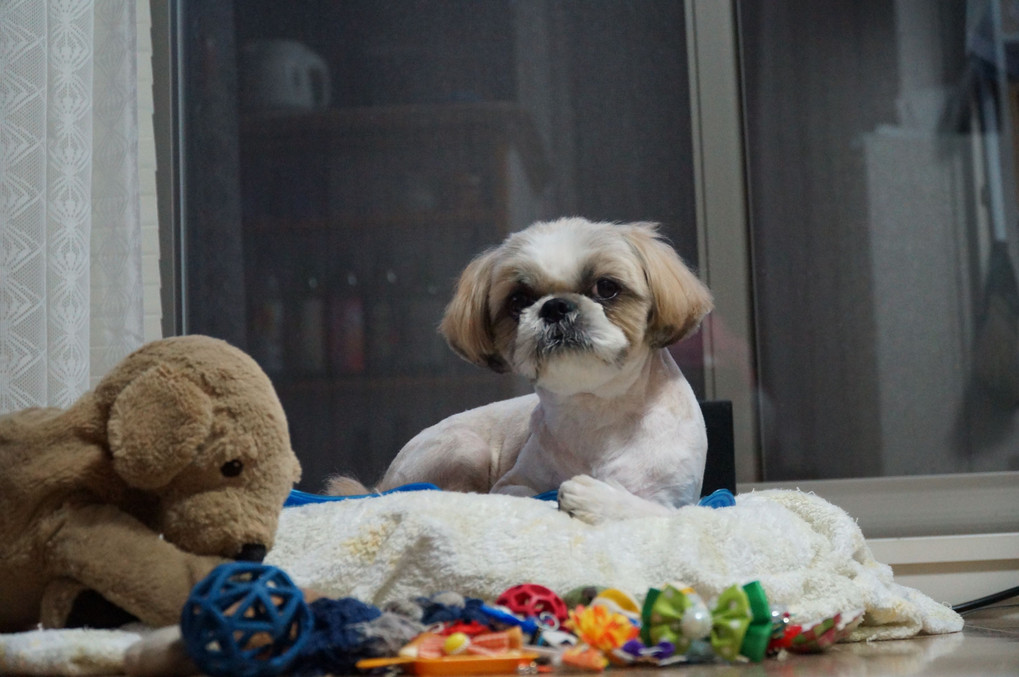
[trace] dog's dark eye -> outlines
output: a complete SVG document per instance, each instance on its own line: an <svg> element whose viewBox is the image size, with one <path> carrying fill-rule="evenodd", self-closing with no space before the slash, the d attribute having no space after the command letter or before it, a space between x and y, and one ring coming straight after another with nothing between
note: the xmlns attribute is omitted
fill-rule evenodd
<svg viewBox="0 0 1019 677"><path fill-rule="evenodd" d="M528 290L516 290L507 300L507 309L514 318L518 318L523 311L534 303L535 299L534 295Z"/></svg>
<svg viewBox="0 0 1019 677"><path fill-rule="evenodd" d="M240 475L243 469L243 464L240 460L234 459L223 464L220 469L221 474L225 477L235 477Z"/></svg>
<svg viewBox="0 0 1019 677"><path fill-rule="evenodd" d="M596 300L602 301L609 300L615 297L620 293L621 289L620 284L609 278L599 278L596 282L591 291L592 297Z"/></svg>

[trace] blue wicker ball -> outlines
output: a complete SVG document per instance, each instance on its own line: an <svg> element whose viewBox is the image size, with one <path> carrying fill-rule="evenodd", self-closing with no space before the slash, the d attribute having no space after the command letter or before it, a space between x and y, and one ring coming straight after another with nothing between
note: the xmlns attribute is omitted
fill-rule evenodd
<svg viewBox="0 0 1019 677"><path fill-rule="evenodd" d="M313 617L301 591L283 570L269 565L247 562L234 562L218 566L192 589L181 615L181 634L188 653L202 671L214 677L268 677L283 673L293 661L311 634Z"/></svg>

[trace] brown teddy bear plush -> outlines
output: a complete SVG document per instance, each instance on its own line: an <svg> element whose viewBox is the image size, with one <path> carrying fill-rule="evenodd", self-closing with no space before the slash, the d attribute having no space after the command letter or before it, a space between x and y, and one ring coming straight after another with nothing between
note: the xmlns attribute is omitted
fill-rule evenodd
<svg viewBox="0 0 1019 677"><path fill-rule="evenodd" d="M40 623L45 627L112 627L133 618L155 627L177 623L190 589L217 565L229 559L261 560L273 542L282 506L301 470L290 444L285 414L269 379L250 356L222 341L202 335L155 340L125 358L92 390L67 409L27 409L0 418L0 632L21 631Z"/></svg>

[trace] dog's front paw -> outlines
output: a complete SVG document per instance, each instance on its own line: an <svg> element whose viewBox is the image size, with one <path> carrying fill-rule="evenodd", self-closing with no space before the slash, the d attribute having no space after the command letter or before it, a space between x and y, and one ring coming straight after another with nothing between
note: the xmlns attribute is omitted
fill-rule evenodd
<svg viewBox="0 0 1019 677"><path fill-rule="evenodd" d="M587 475L578 475L562 483L559 489L558 499L560 509L574 517L590 524L598 524L605 521L647 516L662 516L671 513L671 509L635 495L617 483L606 482Z"/></svg>
<svg viewBox="0 0 1019 677"><path fill-rule="evenodd" d="M607 484L587 475L579 475L562 483L559 488L558 495L559 509L571 516L591 524L597 524L613 517L604 513L606 501L611 499L615 490Z"/></svg>

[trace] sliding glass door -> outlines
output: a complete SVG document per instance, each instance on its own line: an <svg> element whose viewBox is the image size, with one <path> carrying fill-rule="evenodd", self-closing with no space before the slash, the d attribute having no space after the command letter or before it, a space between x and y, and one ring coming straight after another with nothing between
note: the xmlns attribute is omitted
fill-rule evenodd
<svg viewBox="0 0 1019 677"><path fill-rule="evenodd" d="M294 445L306 470L301 488L318 491L327 475L346 472L372 483L411 435L452 413L528 391L527 383L466 364L448 349L436 329L458 273L474 255L535 220L572 215L607 221L657 221L691 266L698 265L691 159L685 18L682 4L667 0L597 3L550 0L424 0L412 3L384 3L371 0L180 0L178 9L181 158L181 331L219 335L250 351L271 375L289 416ZM674 349L689 379L704 392L700 336Z"/></svg>

